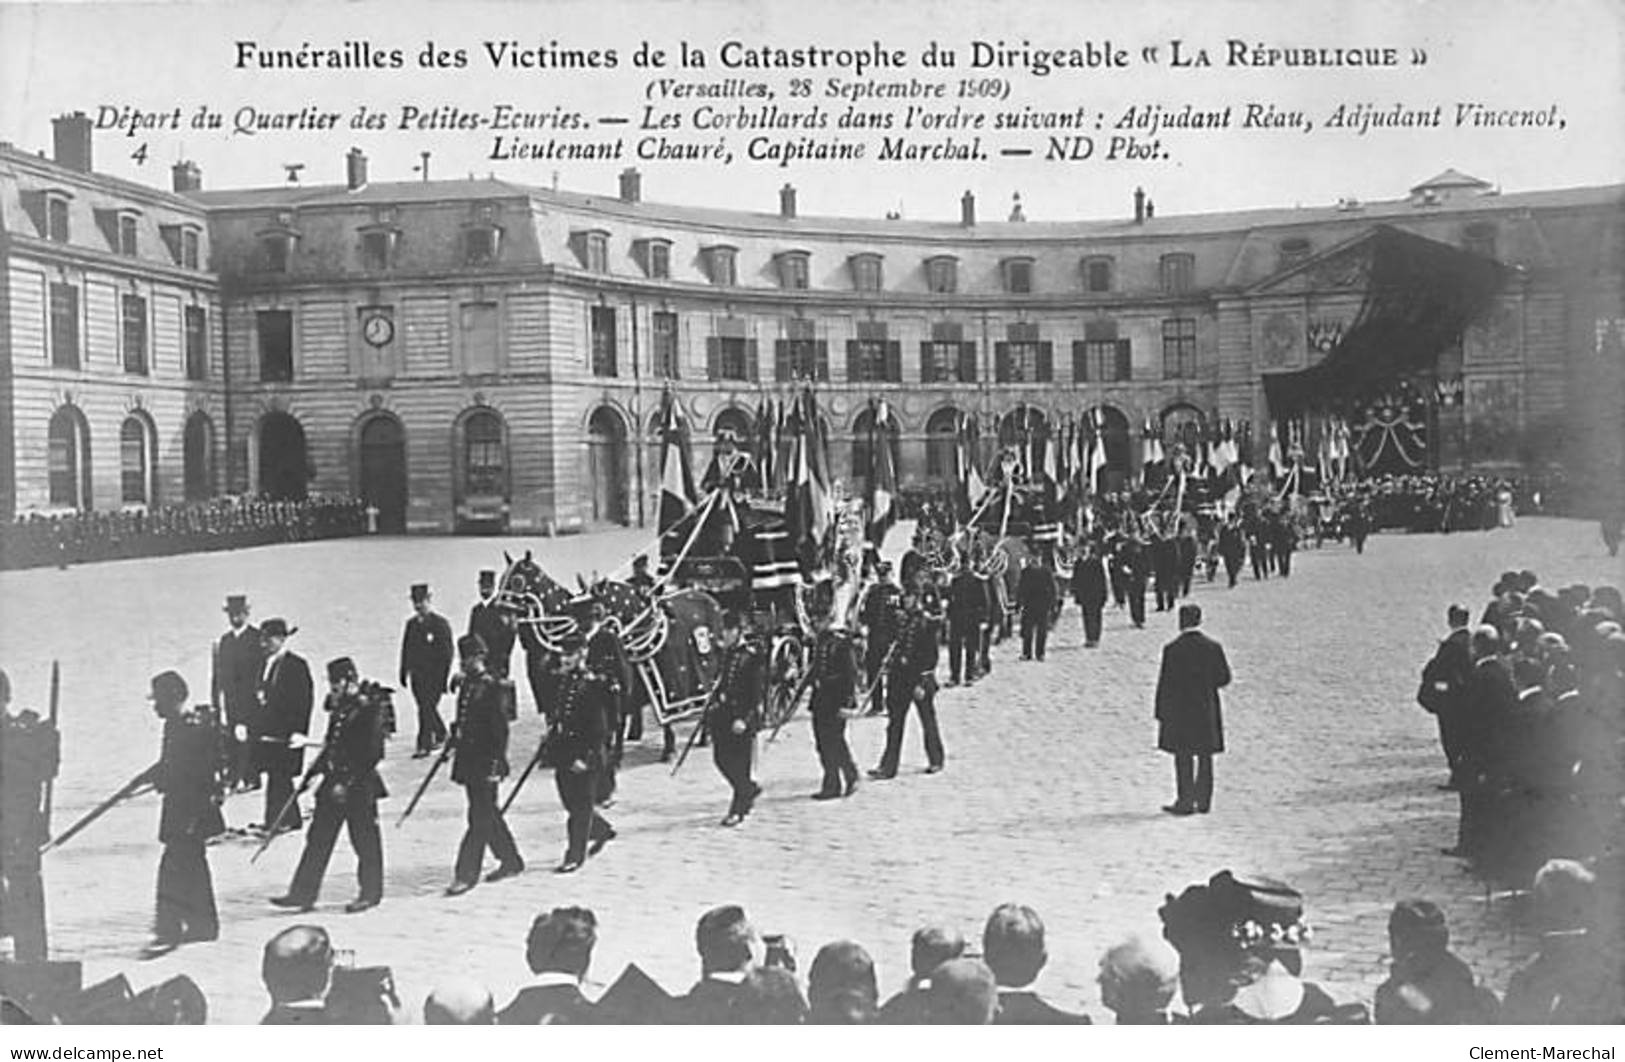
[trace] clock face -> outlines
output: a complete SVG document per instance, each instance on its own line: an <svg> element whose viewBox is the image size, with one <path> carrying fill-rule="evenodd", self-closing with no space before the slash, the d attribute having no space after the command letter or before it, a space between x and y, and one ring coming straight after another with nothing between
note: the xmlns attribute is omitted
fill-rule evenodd
<svg viewBox="0 0 1625 1062"><path fill-rule="evenodd" d="M364 339L370 344L376 347L380 347L388 344L392 341L394 334L394 326L390 317L380 314L376 314L366 319L363 330Z"/></svg>

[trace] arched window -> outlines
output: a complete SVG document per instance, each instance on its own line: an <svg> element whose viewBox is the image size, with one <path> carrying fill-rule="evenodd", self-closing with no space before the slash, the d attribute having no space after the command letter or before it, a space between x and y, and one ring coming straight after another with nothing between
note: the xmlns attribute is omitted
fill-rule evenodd
<svg viewBox="0 0 1625 1062"><path fill-rule="evenodd" d="M506 451L501 418L492 410L478 410L469 414L464 421L464 464L466 493L472 495L504 495L506 491Z"/></svg>
<svg viewBox="0 0 1625 1062"><path fill-rule="evenodd" d="M121 427L120 436L121 499L124 504L150 505L154 503L153 433L149 421L139 414L133 414L125 419Z"/></svg>
<svg viewBox="0 0 1625 1062"><path fill-rule="evenodd" d="M929 479L952 479L957 473L955 453L961 413L952 407L945 407L933 413L926 423L926 472Z"/></svg>
<svg viewBox="0 0 1625 1062"><path fill-rule="evenodd" d="M214 431L212 422L206 413L200 410L193 413L185 423L183 443L183 473L185 498L189 501L205 500L215 494L214 462Z"/></svg>
<svg viewBox="0 0 1625 1062"><path fill-rule="evenodd" d="M90 445L88 426L82 413L75 406L63 405L53 416L48 427L48 477L49 501L50 505L85 510L90 508L92 499Z"/></svg>
<svg viewBox="0 0 1625 1062"><path fill-rule="evenodd" d="M731 433L736 444L741 449L750 450L753 442L753 417L746 411L737 407L728 407L717 414L713 423L713 434L718 439L722 438L725 432Z"/></svg>

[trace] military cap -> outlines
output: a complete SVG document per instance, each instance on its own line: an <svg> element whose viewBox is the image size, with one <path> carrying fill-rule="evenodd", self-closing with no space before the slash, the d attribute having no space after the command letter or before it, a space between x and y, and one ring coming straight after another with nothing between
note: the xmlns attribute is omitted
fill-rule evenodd
<svg viewBox="0 0 1625 1062"><path fill-rule="evenodd" d="M410 586L410 597L413 602L425 601L429 599L430 595L430 589L428 584L421 583Z"/></svg>
<svg viewBox="0 0 1625 1062"><path fill-rule="evenodd" d="M250 610L246 595L240 594L233 594L226 597L223 611L230 613L244 613Z"/></svg>
<svg viewBox="0 0 1625 1062"><path fill-rule="evenodd" d="M264 621L260 626L261 635L265 637L287 637L298 632L298 627L290 627L284 619L279 617L273 617Z"/></svg>
<svg viewBox="0 0 1625 1062"><path fill-rule="evenodd" d="M335 682L358 679L359 675L354 662L349 656L332 659L326 666L329 682Z"/></svg>
<svg viewBox="0 0 1625 1062"><path fill-rule="evenodd" d="M483 639L479 635L470 633L458 638L457 647L459 655L465 659L474 656L484 656L487 652L487 647Z"/></svg>
<svg viewBox="0 0 1625 1062"><path fill-rule="evenodd" d="M164 703L183 703L189 695L189 688L183 677L175 670L167 670L151 678L149 699Z"/></svg>

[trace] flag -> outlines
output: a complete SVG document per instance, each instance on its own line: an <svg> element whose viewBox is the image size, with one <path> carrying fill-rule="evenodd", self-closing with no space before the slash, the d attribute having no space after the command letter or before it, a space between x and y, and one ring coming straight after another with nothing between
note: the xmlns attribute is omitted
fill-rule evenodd
<svg viewBox="0 0 1625 1062"><path fill-rule="evenodd" d="M1268 450L1267 459L1270 466L1272 475L1277 477L1283 474L1284 464L1279 433L1279 422L1272 420L1270 442Z"/></svg>
<svg viewBox="0 0 1625 1062"><path fill-rule="evenodd" d="M1057 460L1057 449L1058 439L1056 434L1050 431L1046 431L1045 436L1041 441L1044 453L1042 465L1044 474L1052 484L1059 484L1059 480ZM1040 444L1035 442L1035 446Z"/></svg>
<svg viewBox="0 0 1625 1062"><path fill-rule="evenodd" d="M1091 450L1088 464L1089 486L1092 491L1098 488L1100 470L1107 464L1102 420L1098 408L1092 412Z"/></svg>
<svg viewBox="0 0 1625 1062"><path fill-rule="evenodd" d="M878 548L883 542L886 533L895 522L896 475L889 432L890 414L886 403L881 399L871 424L871 467L868 477L868 513L866 523L866 538Z"/></svg>
<svg viewBox="0 0 1625 1062"><path fill-rule="evenodd" d="M669 390L662 397L663 406L661 444L661 488L658 519L658 530L662 535L695 508L696 500L689 449L689 443L686 420L682 417L681 408Z"/></svg>
<svg viewBox="0 0 1625 1062"><path fill-rule="evenodd" d="M787 420L786 430L791 440L786 482L786 524L798 556L810 565L815 563L830 521L827 453L818 419L816 401L809 386L797 401Z"/></svg>
<svg viewBox="0 0 1625 1062"><path fill-rule="evenodd" d="M764 397L759 405L756 418L755 449L757 468L763 493L770 492L777 483L777 474L772 435L772 400Z"/></svg>

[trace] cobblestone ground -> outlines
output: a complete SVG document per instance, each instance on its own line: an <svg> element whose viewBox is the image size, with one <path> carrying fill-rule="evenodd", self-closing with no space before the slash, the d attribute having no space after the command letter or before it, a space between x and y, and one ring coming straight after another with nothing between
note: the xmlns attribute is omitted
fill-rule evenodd
<svg viewBox="0 0 1625 1062"><path fill-rule="evenodd" d="M886 994L906 978L909 935L928 919L954 924L974 940L990 908L1005 900L1029 903L1047 920L1051 961L1039 985L1061 1004L1101 1014L1092 983L1098 954L1125 930L1154 927L1162 897L1223 867L1263 869L1302 888L1317 935L1307 971L1343 998L1367 998L1384 973L1386 910L1397 897L1428 896L1444 905L1462 952L1498 990L1533 943L1506 897L1488 904L1481 884L1438 851L1454 839L1455 797L1434 790L1443 773L1432 722L1412 701L1416 677L1453 599L1477 608L1500 570L1532 567L1550 583L1619 581L1590 524L1524 519L1514 530L1446 536L1377 536L1362 557L1336 546L1299 553L1292 579L1197 586L1211 632L1225 643L1237 678L1226 699L1228 753L1219 759L1213 814L1174 820L1157 810L1171 796L1171 766L1155 749L1150 705L1160 647L1174 632L1173 616L1155 614L1142 632L1111 611L1102 648L1085 652L1075 608L1062 616L1047 663L1020 663L1010 642L998 648L990 678L939 697L949 769L929 778L913 724L898 780L867 785L851 801L811 803L818 768L804 719L761 755L762 802L743 829L717 829L726 791L702 750L676 777L655 761L659 736L629 754L614 818L622 836L581 873L564 879L549 872L563 850L563 821L549 777L535 778L510 818L531 870L452 901L441 896L462 824L460 790L439 783L404 829L393 823L426 766L398 739L385 766L387 901L371 913L345 916L353 862L342 839L316 919L362 964L390 963L413 1014L439 975L470 971L504 998L524 980L523 935L537 910L575 902L596 908L602 929L594 974L607 982L631 959L678 991L695 977L691 926L709 905L742 902L762 931L788 933L805 963L824 941L851 936L875 954ZM259 620L279 613L301 628L291 644L314 664L349 652L368 675L391 681L409 582L428 580L459 630L471 605L475 571L528 544L555 575L616 566L648 537L617 532L550 541L433 538L331 542L0 576L0 643L20 699L43 702L50 658L63 660L64 761L55 810L58 829L152 760L159 730L144 700L146 678L172 666L203 690L224 594L248 592ZM147 935L157 854L155 805L150 797L116 811L46 862L53 944L58 956L83 958L88 980L126 971L137 989L183 971L203 984L215 1022L252 1023L264 1008L257 963L265 939L294 920L264 902L285 887L300 845L286 837L252 867L246 841L211 849L224 935L146 964L134 960ZM884 723L868 718L852 728L860 765L878 760ZM540 735L527 692L514 750L521 760ZM258 794L228 801L227 819L237 826L258 819Z"/></svg>

